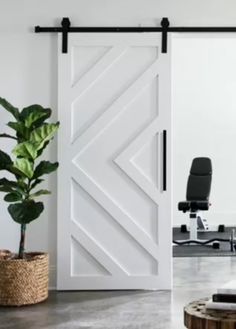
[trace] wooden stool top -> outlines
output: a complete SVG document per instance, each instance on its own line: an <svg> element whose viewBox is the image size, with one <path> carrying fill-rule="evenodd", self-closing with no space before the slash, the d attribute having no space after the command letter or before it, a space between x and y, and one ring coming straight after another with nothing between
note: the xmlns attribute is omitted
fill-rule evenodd
<svg viewBox="0 0 236 329"><path fill-rule="evenodd" d="M197 301L192 302L184 307L184 322L185 326L189 329L236 329L236 311L228 310L223 310L205 309L205 305L209 298L205 298Z"/></svg>

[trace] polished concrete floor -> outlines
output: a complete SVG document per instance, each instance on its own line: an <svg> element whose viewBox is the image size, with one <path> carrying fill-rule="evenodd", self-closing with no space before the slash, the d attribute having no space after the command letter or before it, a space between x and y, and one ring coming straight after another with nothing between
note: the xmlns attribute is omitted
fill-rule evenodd
<svg viewBox="0 0 236 329"><path fill-rule="evenodd" d="M90 328L101 329L184 329L183 320L183 306L192 300L211 295L220 286L225 282L236 278L236 257L217 257L213 258L208 257L204 258L173 258L174 285L172 292L164 291L122 291L78 292L51 292L48 301L39 305L17 308L0 308L0 329L6 329L86 329Z"/></svg>

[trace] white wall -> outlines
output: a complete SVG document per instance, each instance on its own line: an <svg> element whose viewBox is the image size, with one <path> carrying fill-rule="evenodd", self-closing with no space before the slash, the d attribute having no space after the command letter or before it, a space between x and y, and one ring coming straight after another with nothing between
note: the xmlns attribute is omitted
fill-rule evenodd
<svg viewBox="0 0 236 329"><path fill-rule="evenodd" d="M183 0L176 1L170 0L69 0L0 0L0 42L1 46L0 57L0 96L4 97L17 106L22 107L33 103L37 103L53 108L55 120L57 115L57 78L56 35L48 34L33 34L34 25L48 26L59 25L62 16L69 16L73 25L90 26L120 25L159 24L161 16L169 16L172 25L236 25L236 5L234 0L211 0L207 1ZM56 174L50 177L47 186L54 193L49 198L45 198L46 210L39 221L31 224L27 240L28 249L34 249L49 250L51 257L52 273L56 263ZM6 248L17 249L18 240L18 226L10 220L4 203L0 203L1 214L0 239L0 248ZM56 160L56 142L54 141L47 154L51 161ZM9 119L0 111L0 120L1 124ZM5 147L5 140L0 140L0 148ZM55 280L52 274L51 286L55 285Z"/></svg>
<svg viewBox="0 0 236 329"><path fill-rule="evenodd" d="M210 199L212 205L209 211L204 214L210 225L224 224L229 225L235 225L236 213L235 191L236 173L236 154L235 150L236 132L236 67L235 63L236 53L236 37L211 35L211 38L205 36L174 38L172 45L173 62L172 69L173 96L172 100L173 118L173 155L174 201L173 205L174 209L174 226L184 223L189 223L188 215L177 211L177 202L185 200L187 179L192 159L199 156L207 156L212 159L213 169L212 189Z"/></svg>

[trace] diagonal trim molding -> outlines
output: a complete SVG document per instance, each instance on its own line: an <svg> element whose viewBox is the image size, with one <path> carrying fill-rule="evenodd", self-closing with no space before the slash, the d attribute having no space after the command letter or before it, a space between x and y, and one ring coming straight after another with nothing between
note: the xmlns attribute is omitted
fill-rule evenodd
<svg viewBox="0 0 236 329"><path fill-rule="evenodd" d="M75 222L75 220L71 220L71 234L96 260L103 267L111 274L109 275L114 275L115 273L121 275L129 275L129 273L119 264L117 260L116 260L90 235L79 223Z"/></svg>
<svg viewBox="0 0 236 329"><path fill-rule="evenodd" d="M71 165L71 174L78 184L82 186L91 197L107 212L111 215L111 216L128 234L147 252L156 260L158 259L159 255L159 249L157 244L153 242L149 236L129 215L123 210L119 204L118 204L103 190L97 184L85 171L76 165Z"/></svg>
<svg viewBox="0 0 236 329"><path fill-rule="evenodd" d="M130 85L125 92L116 99L108 109L106 109L99 118L89 126L87 130L81 135L75 138L71 146L72 157L79 157L81 153L83 153L90 144L94 142L99 135L117 119L128 106L139 94L158 74L159 70L159 62L155 61L134 83Z"/></svg>
<svg viewBox="0 0 236 329"><path fill-rule="evenodd" d="M135 140L129 145L112 161L117 165L141 188L146 194L149 197L157 204L161 202L162 195L158 193L157 187L146 178L136 166L132 159L137 153L147 140L151 139L154 136L160 131L160 125L158 117L140 134L139 134Z"/></svg>

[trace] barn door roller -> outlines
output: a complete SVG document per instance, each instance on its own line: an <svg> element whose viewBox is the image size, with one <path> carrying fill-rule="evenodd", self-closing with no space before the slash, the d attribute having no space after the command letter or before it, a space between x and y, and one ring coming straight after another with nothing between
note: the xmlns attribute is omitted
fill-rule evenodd
<svg viewBox="0 0 236 329"><path fill-rule="evenodd" d="M163 18L161 22L161 27L71 27L70 19L68 17L64 17L61 22L61 27L45 27L35 26L35 33L51 32L52 33L62 33L62 53L67 53L68 47L68 33L112 33L117 32L121 33L154 32L162 32L162 52L165 53L167 52L167 35L169 24L168 18Z"/></svg>
<svg viewBox="0 0 236 329"><path fill-rule="evenodd" d="M210 33L225 32L223 33L232 32L236 32L236 27L171 27L169 21L167 17L162 18L161 22L160 27L105 27L71 27L70 21L68 17L63 17L60 27L45 27L35 26L35 33L51 32L52 33L62 33L62 53L67 53L68 47L68 33L123 33L138 33L158 32L162 33L162 53L167 53L168 35L169 32L185 33L190 32L196 32L200 33L205 32Z"/></svg>

